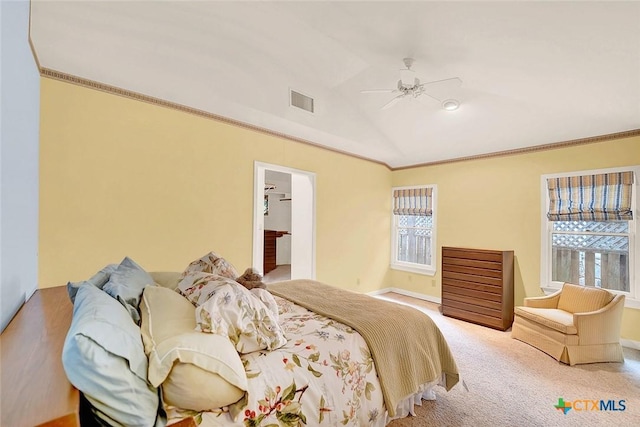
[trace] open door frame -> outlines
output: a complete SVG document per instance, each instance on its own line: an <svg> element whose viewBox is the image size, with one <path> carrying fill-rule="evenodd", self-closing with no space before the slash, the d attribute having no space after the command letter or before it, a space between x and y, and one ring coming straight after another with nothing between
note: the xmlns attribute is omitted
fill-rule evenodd
<svg viewBox="0 0 640 427"><path fill-rule="evenodd" d="M314 173L282 166L255 161L254 166L254 199L253 258L252 267L263 274L264 237L264 216L263 212L264 200L265 172L270 170L291 175L292 187L291 191L292 203L292 223L291 238L292 256L291 279L297 279L302 278L315 279L316 269L315 257L316 225L316 177Z"/></svg>

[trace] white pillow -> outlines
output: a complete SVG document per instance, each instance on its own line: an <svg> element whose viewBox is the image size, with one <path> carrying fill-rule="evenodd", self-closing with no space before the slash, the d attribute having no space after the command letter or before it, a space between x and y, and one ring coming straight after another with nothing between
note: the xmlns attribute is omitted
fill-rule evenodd
<svg viewBox="0 0 640 427"><path fill-rule="evenodd" d="M181 279L181 272L150 272L150 274L153 279L155 283L163 287L168 288L172 290L176 290L178 284Z"/></svg>
<svg viewBox="0 0 640 427"><path fill-rule="evenodd" d="M178 290L197 306L195 313L196 323L196 330L228 336L240 353L248 353L259 350L274 350L286 344L286 338L277 318L272 312L259 298L237 282L228 278L204 273L197 273L187 276L180 282Z"/></svg>
<svg viewBox="0 0 640 427"><path fill-rule="evenodd" d="M154 425L158 413L159 401L157 389L147 383L147 363L140 334L140 328L134 323L124 307L97 287L86 283L78 289L74 305L73 319L65 340L62 355L62 361L65 372L70 382L83 393L92 406L92 412L109 425L148 426Z"/></svg>
<svg viewBox="0 0 640 427"><path fill-rule="evenodd" d="M211 410L235 403L243 397L247 389L247 379L243 364L235 348L226 336L207 334L195 331L195 308L188 300L176 292L159 286L150 286L145 288L140 306L142 320L141 325L142 337L149 360L149 382L155 386L162 386L163 400L166 404L189 410L202 411Z"/></svg>

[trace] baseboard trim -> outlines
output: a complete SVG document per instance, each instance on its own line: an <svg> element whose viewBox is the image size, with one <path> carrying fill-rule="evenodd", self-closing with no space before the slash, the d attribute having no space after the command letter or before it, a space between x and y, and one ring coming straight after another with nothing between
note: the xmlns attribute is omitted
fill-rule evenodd
<svg viewBox="0 0 640 427"><path fill-rule="evenodd" d="M625 347L633 349L640 350L640 342L638 341L631 340L627 339L622 339L621 337L620 342L623 347Z"/></svg>
<svg viewBox="0 0 640 427"><path fill-rule="evenodd" d="M415 292L409 291L402 289L393 287L390 287L379 290L373 291L366 294L374 296L390 292L392 292L411 297L431 302L438 304L441 304L441 298L433 296Z"/></svg>
<svg viewBox="0 0 640 427"><path fill-rule="evenodd" d="M393 292L393 288L386 288L378 290L365 293L371 296L375 296L390 292Z"/></svg>

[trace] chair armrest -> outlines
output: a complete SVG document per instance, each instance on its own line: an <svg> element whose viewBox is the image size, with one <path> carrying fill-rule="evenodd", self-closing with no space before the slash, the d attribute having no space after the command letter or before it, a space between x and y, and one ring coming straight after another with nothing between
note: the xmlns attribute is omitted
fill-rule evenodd
<svg viewBox="0 0 640 427"><path fill-rule="evenodd" d="M538 297L530 297L524 299L524 307L543 308L557 308L560 296L561 290L559 290L554 293L546 296Z"/></svg>
<svg viewBox="0 0 640 427"><path fill-rule="evenodd" d="M580 342L580 345L584 345L608 343L614 343L619 342L622 315L624 307L625 296L617 294L612 301L604 307L596 311L579 313L574 313L574 324L577 329Z"/></svg>

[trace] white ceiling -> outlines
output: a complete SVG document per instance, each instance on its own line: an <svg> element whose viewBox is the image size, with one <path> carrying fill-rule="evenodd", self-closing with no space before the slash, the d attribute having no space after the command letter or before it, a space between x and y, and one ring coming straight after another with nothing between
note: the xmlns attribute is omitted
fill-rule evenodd
<svg viewBox="0 0 640 427"><path fill-rule="evenodd" d="M31 36L38 60L43 67L185 105L399 167L515 149L631 130L640 129L640 2L431 2L296 1L292 2L150 1L32 1ZM415 57L414 70L422 82L457 77L463 81L461 87L434 93L436 97L454 97L462 102L460 109L448 113L432 98L404 99L389 109L381 109L395 94L360 92L367 89L395 88L404 57ZM289 88L314 97L316 109L315 115L289 106Z"/></svg>

